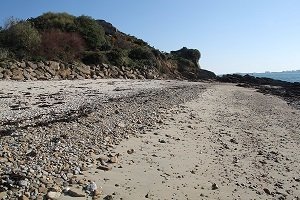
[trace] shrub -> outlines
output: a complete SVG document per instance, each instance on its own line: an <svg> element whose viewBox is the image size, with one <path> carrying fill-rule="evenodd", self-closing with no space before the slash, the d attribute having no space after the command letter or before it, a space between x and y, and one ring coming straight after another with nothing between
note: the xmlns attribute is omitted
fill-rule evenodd
<svg viewBox="0 0 300 200"><path fill-rule="evenodd" d="M53 30L48 30L44 32L42 32L42 43L40 53L40 55L47 58L48 59L58 59L64 61L72 61L78 58L84 50L85 48L85 43L81 36L77 33L67 32L63 32L59 30L55 29L51 29Z"/></svg>
<svg viewBox="0 0 300 200"><path fill-rule="evenodd" d="M68 31L68 32L77 30L76 29L75 20L76 17L71 15L67 13L56 13L48 12L36 18L32 18L28 20L31 21L38 30L44 31L48 29L58 29L62 31Z"/></svg>
<svg viewBox="0 0 300 200"><path fill-rule="evenodd" d="M83 53L82 59L83 63L87 64L88 65L94 64L95 65L103 63L106 63L107 62L107 58L106 57L103 53L99 52L89 51L87 51Z"/></svg>
<svg viewBox="0 0 300 200"><path fill-rule="evenodd" d="M4 43L6 47L15 53L18 58L23 58L32 54L37 50L41 42L41 37L38 31L28 22L21 21L21 22L12 25L8 27L8 29L4 31L4 36L5 38Z"/></svg>
<svg viewBox="0 0 300 200"><path fill-rule="evenodd" d="M121 66L125 64L125 53L120 49L114 49L106 53L106 56L109 62L114 65L119 66Z"/></svg>
<svg viewBox="0 0 300 200"><path fill-rule="evenodd" d="M135 48L131 50L130 51L128 55L128 57L134 60L143 60L154 59L154 56L150 50L144 47L139 47Z"/></svg>
<svg viewBox="0 0 300 200"><path fill-rule="evenodd" d="M90 17L86 16L81 16L76 18L76 25L78 30L81 34L89 48L94 49L100 48L101 46L106 44L105 32L104 31L103 27L96 22L98 21L96 21Z"/></svg>
<svg viewBox="0 0 300 200"><path fill-rule="evenodd" d="M0 48L0 60L5 59L9 57L9 50L8 50L4 48Z"/></svg>

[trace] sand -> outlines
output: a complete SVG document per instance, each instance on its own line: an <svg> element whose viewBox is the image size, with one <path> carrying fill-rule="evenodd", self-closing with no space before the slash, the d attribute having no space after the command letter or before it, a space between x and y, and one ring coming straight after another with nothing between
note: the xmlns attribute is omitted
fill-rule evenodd
<svg viewBox="0 0 300 200"><path fill-rule="evenodd" d="M204 93L200 94L198 99L176 106L164 113L163 123L153 130L125 140L111 151L112 154L120 153L118 162L111 171L104 171L97 169L91 170L84 173L88 180L94 181L103 192L102 198L110 194L115 199L131 200L144 199L268 199L298 199L300 195L299 179L300 175L299 133L300 127L300 112L288 106L286 102L276 97L258 93L253 89L237 87L230 84L211 84ZM126 152L131 149L135 150L131 155ZM60 199L71 199L71 197L64 196Z"/></svg>
<svg viewBox="0 0 300 200"><path fill-rule="evenodd" d="M1 81L1 119L22 118L42 113L47 116L54 112L64 112L70 109L75 109L80 105L85 106L87 102L92 104L99 105L111 98L118 98L112 104L111 110L107 111L99 109L94 111L107 113L108 122L112 124L120 134L118 141L125 137L118 145L108 144L103 144L107 150L103 154L118 155L117 163L113 164L112 170L106 171L98 169L99 161L81 175L76 175L77 180L95 181L102 195L96 199L118 199L129 200L152 199L188 199L192 200L205 199L300 199L300 111L290 106L283 100L277 97L258 93L254 89L238 87L232 84L181 82L177 81L84 80L82 81L22 82ZM44 139L47 143L58 130L65 131L76 125L76 136L83 142L85 135L97 128L101 119L105 121L105 118L93 119L98 114L92 113L85 117L79 117L72 123L56 122L46 127L32 128L20 131L28 133L26 137L40 137L35 134L46 134ZM142 110L141 114L156 116L147 122L152 124L145 125L137 120L119 123L123 119L129 118L132 113L125 111L124 105L130 105L133 112ZM170 98L179 98L177 86L198 87L199 96L189 97L185 92L183 99L171 102ZM141 128L148 127L142 131L126 132L126 136L122 135L123 125ZM31 107L26 110L10 110L12 102L18 102L18 105ZM82 194L86 193L81 186L76 184L68 186ZM148 102L156 98L161 100L162 107ZM51 107L38 107L49 100L53 100ZM63 195L58 199L74 199L74 197ZM78 197L75 199L93 199L86 195L86 197ZM65 103L55 104L61 97ZM5 136L9 145L14 145L9 142L10 136ZM157 113L151 113L154 108L159 108ZM116 105L122 113L115 112ZM83 148L91 142L87 144L77 144ZM157 92L167 90L169 94ZM47 95L45 102L39 101ZM124 102L120 101L123 97L128 99ZM92 155L94 160L100 155ZM80 148L75 151L80 154ZM136 101L131 105L130 100ZM175 102L184 102L179 105ZM171 106L165 106L168 102ZM194 99L188 101L184 99Z"/></svg>

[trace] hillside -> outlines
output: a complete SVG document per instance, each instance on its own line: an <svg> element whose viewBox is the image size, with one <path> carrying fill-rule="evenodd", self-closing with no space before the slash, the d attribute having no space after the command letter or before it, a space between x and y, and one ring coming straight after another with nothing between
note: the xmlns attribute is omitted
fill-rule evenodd
<svg viewBox="0 0 300 200"><path fill-rule="evenodd" d="M73 16L67 13L53 13L49 12L37 17L24 20L18 20L11 18L0 31L0 78L19 80L28 80L95 78L172 78L195 80L202 79L210 79L215 78L215 74L211 72L201 69L199 65L200 53L198 49L189 49L185 47L179 50L166 53L152 47L144 41L135 37L122 32L112 25L104 20L96 20L87 16Z"/></svg>

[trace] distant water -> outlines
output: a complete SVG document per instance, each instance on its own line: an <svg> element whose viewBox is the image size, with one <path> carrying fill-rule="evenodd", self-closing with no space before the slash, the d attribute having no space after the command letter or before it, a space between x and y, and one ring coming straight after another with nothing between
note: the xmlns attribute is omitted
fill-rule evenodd
<svg viewBox="0 0 300 200"><path fill-rule="evenodd" d="M263 77L275 79L284 81L293 82L300 82L300 71L296 71L292 72L276 72L258 73L246 73L252 76L259 77ZM244 73L243 75L245 75Z"/></svg>

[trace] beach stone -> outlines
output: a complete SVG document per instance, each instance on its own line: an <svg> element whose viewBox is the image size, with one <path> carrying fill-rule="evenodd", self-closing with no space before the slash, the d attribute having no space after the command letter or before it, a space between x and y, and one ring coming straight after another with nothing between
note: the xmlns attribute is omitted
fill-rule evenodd
<svg viewBox="0 0 300 200"><path fill-rule="evenodd" d="M29 200L29 198L27 196L23 195L20 197L19 196L19 200Z"/></svg>
<svg viewBox="0 0 300 200"><path fill-rule="evenodd" d="M112 156L109 160L110 163L117 163L118 161L118 157L116 156Z"/></svg>
<svg viewBox="0 0 300 200"><path fill-rule="evenodd" d="M216 190L219 189L218 185L215 183L213 183L212 186L212 190Z"/></svg>
<svg viewBox="0 0 300 200"><path fill-rule="evenodd" d="M23 187L28 187L30 183L29 182L28 180L20 180L19 183L20 186Z"/></svg>
<svg viewBox="0 0 300 200"><path fill-rule="evenodd" d="M93 196L95 197L99 197L102 193L102 190L98 189L94 190Z"/></svg>
<svg viewBox="0 0 300 200"><path fill-rule="evenodd" d="M267 188L265 188L263 189L266 194L271 195L271 193L269 189Z"/></svg>
<svg viewBox="0 0 300 200"><path fill-rule="evenodd" d="M41 187L39 187L38 190L39 193L43 193L46 194L47 192L47 188L43 186Z"/></svg>
<svg viewBox="0 0 300 200"><path fill-rule="evenodd" d="M96 168L98 169L106 171L108 171L112 170L112 165L100 165Z"/></svg>
<svg viewBox="0 0 300 200"><path fill-rule="evenodd" d="M4 199L7 198L7 192L0 192L0 199Z"/></svg>
<svg viewBox="0 0 300 200"><path fill-rule="evenodd" d="M69 196L74 197L85 197L85 194L82 193L78 191L73 188L71 189L70 189L65 193Z"/></svg>
<svg viewBox="0 0 300 200"><path fill-rule="evenodd" d="M127 153L130 154L134 153L134 149L131 149L127 150Z"/></svg>
<svg viewBox="0 0 300 200"><path fill-rule="evenodd" d="M112 195L108 195L104 197L104 200L113 200L113 196Z"/></svg>
<svg viewBox="0 0 300 200"><path fill-rule="evenodd" d="M97 186L95 182L89 182L91 183L87 184L86 189L88 192L95 192L93 191L97 190Z"/></svg>
<svg viewBox="0 0 300 200"><path fill-rule="evenodd" d="M50 200L55 200L60 199L58 198L62 195L60 194L62 193L58 192L51 191L47 193L47 198L52 199Z"/></svg>

